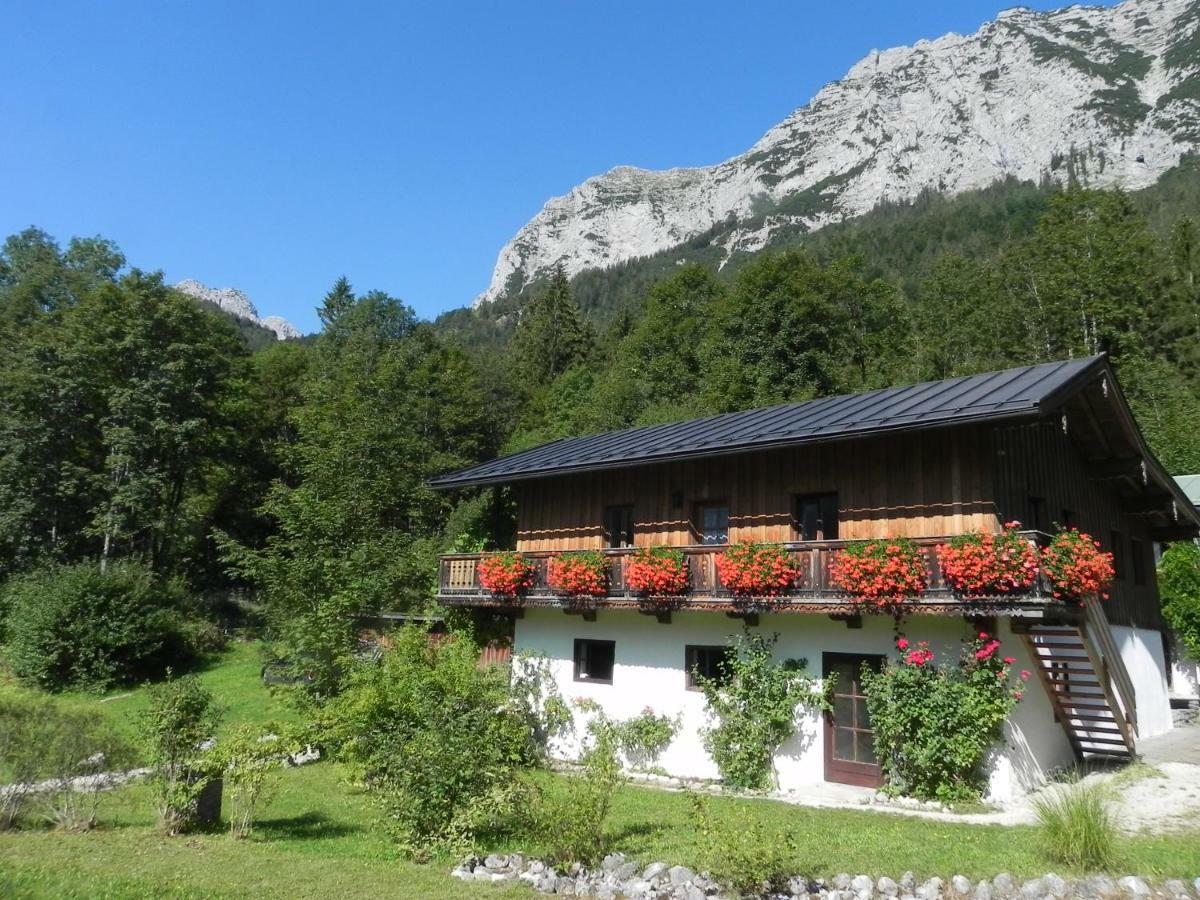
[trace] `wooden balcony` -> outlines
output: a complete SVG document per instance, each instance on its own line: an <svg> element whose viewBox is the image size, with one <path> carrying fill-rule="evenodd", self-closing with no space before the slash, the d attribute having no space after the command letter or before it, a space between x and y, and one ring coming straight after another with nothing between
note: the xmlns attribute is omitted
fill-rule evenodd
<svg viewBox="0 0 1200 900"><path fill-rule="evenodd" d="M691 584L688 592L679 598L648 599L626 589L625 567L635 549L599 550L608 560L608 596L580 600L564 596L547 584L547 562L561 551L522 551L522 555L535 565L535 584L517 598L495 597L478 583L476 564L490 554L448 554L439 559L438 599L444 606L476 606L496 608L551 607L571 610L579 607L640 609L647 612L664 610L786 611L851 615L860 609L860 603L832 583L829 566L837 551L851 542L791 542L783 545L804 574L794 588L781 597L758 602L735 599L722 584L714 561L729 545L684 546L676 548L686 556ZM927 590L902 606L906 612L928 614L1011 615L1041 619L1053 608L1071 617L1073 613L1053 601L1042 577L1025 593L966 599L957 596L945 585L935 549L949 537L914 539L925 555L929 576ZM1020 533L1033 544L1041 544L1049 537L1032 531Z"/></svg>

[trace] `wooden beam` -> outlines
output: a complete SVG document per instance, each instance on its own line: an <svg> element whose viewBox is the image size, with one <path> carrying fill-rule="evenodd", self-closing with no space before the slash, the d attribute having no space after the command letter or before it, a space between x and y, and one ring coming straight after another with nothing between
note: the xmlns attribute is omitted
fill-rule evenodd
<svg viewBox="0 0 1200 900"><path fill-rule="evenodd" d="M1173 527L1152 528L1148 529L1148 535L1152 540L1161 541L1173 541L1188 540L1197 536L1197 529L1180 526L1171 526Z"/></svg>
<svg viewBox="0 0 1200 900"><path fill-rule="evenodd" d="M1172 518L1173 512L1173 497L1161 496L1156 496L1128 499L1120 502L1122 512L1133 515L1140 515L1160 513Z"/></svg>
<svg viewBox="0 0 1200 900"><path fill-rule="evenodd" d="M1086 476L1092 480L1104 480L1127 477L1136 478L1140 481L1144 478L1145 473L1144 464L1140 457L1128 457L1101 461L1092 462L1085 464Z"/></svg>

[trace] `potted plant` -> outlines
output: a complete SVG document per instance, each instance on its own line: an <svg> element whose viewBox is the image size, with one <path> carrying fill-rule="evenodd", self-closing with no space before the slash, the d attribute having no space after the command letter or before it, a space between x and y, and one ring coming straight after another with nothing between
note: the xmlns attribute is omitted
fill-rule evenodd
<svg viewBox="0 0 1200 900"><path fill-rule="evenodd" d="M1113 555L1100 549L1101 544L1089 535L1073 527L1058 532L1041 554L1042 567L1049 581L1054 598L1079 602L1091 596L1108 599L1107 590L1114 577Z"/></svg>
<svg viewBox="0 0 1200 900"><path fill-rule="evenodd" d="M690 586L687 558L678 550L664 546L637 549L629 559L625 571L625 583L632 592L647 596L678 596L687 592Z"/></svg>
<svg viewBox="0 0 1200 900"><path fill-rule="evenodd" d="M1005 523L1000 533L975 533L957 536L947 543L939 545L936 550L944 579L949 587L957 594L969 597L978 597L1015 593L1027 590L1035 583L1039 569L1039 557L1036 549L1029 540L1018 533L1020 523L1015 520Z"/></svg>
<svg viewBox="0 0 1200 900"><path fill-rule="evenodd" d="M533 585L536 571L534 564L520 553L509 551L488 556L478 563L476 569L481 586L496 596L511 598L516 596Z"/></svg>
<svg viewBox="0 0 1200 900"><path fill-rule="evenodd" d="M927 587L928 575L925 555L910 541L901 537L863 541L848 545L836 554L830 566L830 575L832 583L860 601L880 607L895 605L918 595Z"/></svg>
<svg viewBox="0 0 1200 900"><path fill-rule="evenodd" d="M793 587L799 579L802 573L786 549L777 544L746 541L730 548L716 558L716 565L721 584L736 597L741 599L778 597Z"/></svg>
<svg viewBox="0 0 1200 900"><path fill-rule="evenodd" d="M559 554L551 558L548 565L548 583L553 589L570 597L595 597L604 596L607 592L607 561L601 553L594 551L573 551Z"/></svg>

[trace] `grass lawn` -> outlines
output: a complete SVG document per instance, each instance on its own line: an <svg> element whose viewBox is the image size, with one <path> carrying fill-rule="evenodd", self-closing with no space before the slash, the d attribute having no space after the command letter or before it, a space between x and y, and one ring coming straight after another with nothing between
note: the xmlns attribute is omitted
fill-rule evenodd
<svg viewBox="0 0 1200 900"><path fill-rule="evenodd" d="M250 840L234 841L223 832L166 839L155 834L146 788L136 785L111 794L101 808L101 827L87 835L60 834L31 825L22 831L0 835L0 897L399 897L404 898L533 897L522 885L500 889L456 882L447 875L452 859L420 867L398 857L368 796L343 784L332 764L321 763L284 772L276 798L262 811L259 828ZM1042 857L1036 828L950 824L872 812L806 809L771 801L711 798L715 814L746 810L772 829L793 831L799 847L795 871L819 875L840 872L899 875L910 868L920 876L962 874L979 879L1005 870L1018 877L1065 870ZM640 860L704 865L704 852L686 796L627 785L618 791L609 826L615 847ZM230 722L286 717L287 709L260 684L257 646L245 644L235 646L201 675L228 708ZM1119 847L1121 873L1193 878L1200 873L1200 834L1129 838ZM132 697L102 705L107 714L122 718L144 706L137 691ZM536 843L512 837L496 841L495 848L539 852ZM97 703L97 697L66 695L63 703ZM544 790L555 791L559 776L540 775ZM0 684L0 690L17 690L12 684Z"/></svg>

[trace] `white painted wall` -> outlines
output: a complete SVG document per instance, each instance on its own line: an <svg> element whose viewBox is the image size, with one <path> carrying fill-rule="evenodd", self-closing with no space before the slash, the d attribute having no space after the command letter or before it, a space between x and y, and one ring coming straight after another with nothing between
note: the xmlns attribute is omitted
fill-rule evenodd
<svg viewBox="0 0 1200 900"><path fill-rule="evenodd" d="M1137 709L1139 740L1171 730L1172 724L1166 676L1166 665L1161 635L1158 631L1113 625L1111 631L1134 687Z"/></svg>
<svg viewBox="0 0 1200 900"><path fill-rule="evenodd" d="M1170 697L1189 700L1200 700L1200 662L1192 658L1180 642L1175 641L1173 651L1172 668L1170 690Z"/></svg>
<svg viewBox="0 0 1200 900"><path fill-rule="evenodd" d="M598 702L611 719L632 718L649 705L657 713L682 716L682 724L674 741L658 762L672 776L715 779L720 775L702 745L701 731L707 722L703 694L685 690L684 647L688 644L723 644L742 629L742 623L715 612L675 612L669 625L631 611L599 610L595 623L557 610L530 609L516 622L515 650L545 653L550 658L559 690L567 701L585 696ZM1024 697L1006 727L1007 743L994 755L990 794L996 800L1006 801L1038 784L1049 770L1072 763L1072 750L1034 674ZM757 632L781 634L775 650L779 658L807 658L811 672L820 675L823 652L894 654L892 619L882 616L864 616L862 629L852 629L823 615L763 614ZM781 789L790 790L823 781L823 719L811 714L778 754L776 764ZM962 640L973 633L964 620L946 617L914 617L905 621L905 632L910 641L928 640L941 661L958 658ZM613 685L573 681L573 642L576 637L616 641ZM1000 632L1004 653L1018 658L1017 668L1034 668L1021 641L1010 634L1005 623ZM573 739L553 749L558 756L573 757L579 748Z"/></svg>

